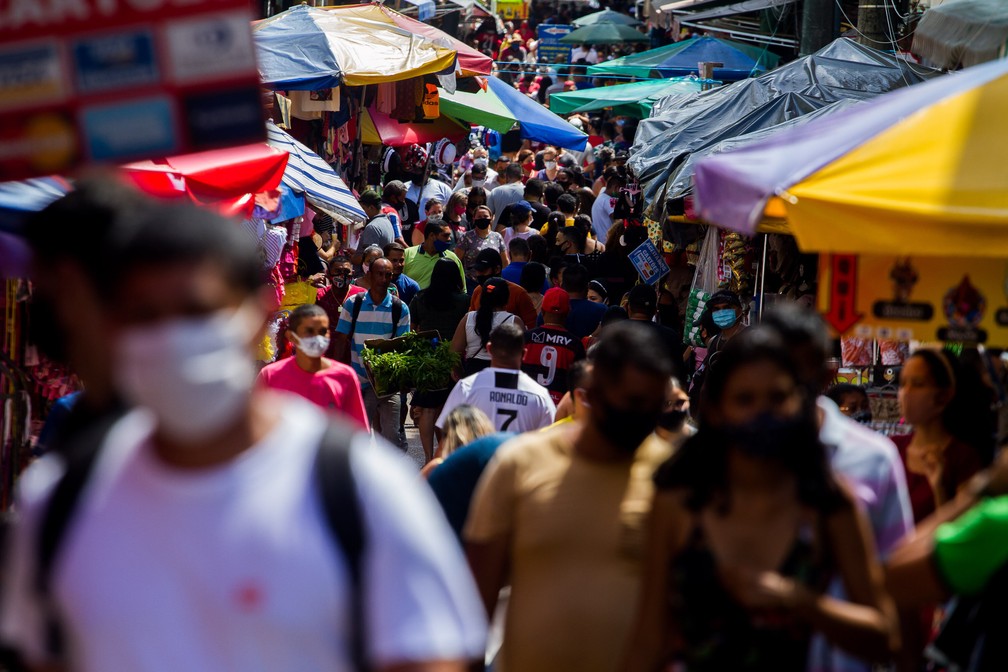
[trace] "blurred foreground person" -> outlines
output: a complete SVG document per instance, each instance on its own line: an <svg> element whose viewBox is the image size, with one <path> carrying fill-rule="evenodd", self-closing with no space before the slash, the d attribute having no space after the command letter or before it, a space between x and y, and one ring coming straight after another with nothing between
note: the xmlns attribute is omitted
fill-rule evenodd
<svg viewBox="0 0 1008 672"><path fill-rule="evenodd" d="M772 331L759 326L731 340L706 382L700 430L654 475L658 490L653 507L641 607L633 635L627 646L623 670L656 670L662 664L678 662L688 671L806 671L811 635L820 631L833 643L869 660L888 661L896 641L894 612L882 588L882 576L868 528L852 497L834 478L823 446L818 442L813 402L806 394L785 347ZM849 600L833 599L824 592L832 575L842 575Z"/></svg>
<svg viewBox="0 0 1008 672"><path fill-rule="evenodd" d="M124 396L140 408L117 421L82 462L43 457L19 481L17 522L8 549L0 633L34 669L99 671L336 670L358 669L460 671L483 651L485 623L462 557L432 497L419 487L414 473L383 444L373 448L369 434L332 419L307 402L254 389L253 349L265 327L268 296L263 290L257 253L235 224L192 206L149 205L112 251L117 279L103 321L114 350L114 377Z"/></svg>
<svg viewBox="0 0 1008 672"><path fill-rule="evenodd" d="M586 421L517 438L499 449L478 484L464 532L470 562L488 614L494 611L500 589L510 581L511 589L502 647L494 668L503 672L612 671L631 625L639 590L643 532L652 494L651 473L671 453L668 444L651 435L662 411L671 364L655 334L640 325L622 323L608 328L595 352L587 395L592 409Z"/></svg>

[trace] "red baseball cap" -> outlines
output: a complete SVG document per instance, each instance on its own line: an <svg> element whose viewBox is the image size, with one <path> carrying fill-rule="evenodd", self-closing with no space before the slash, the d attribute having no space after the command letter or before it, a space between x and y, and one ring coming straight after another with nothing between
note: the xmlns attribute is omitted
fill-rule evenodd
<svg viewBox="0 0 1008 672"><path fill-rule="evenodd" d="M569 313L570 309L570 303L569 294L561 288L553 287L548 290L543 297L542 308L542 312L549 312L563 315Z"/></svg>

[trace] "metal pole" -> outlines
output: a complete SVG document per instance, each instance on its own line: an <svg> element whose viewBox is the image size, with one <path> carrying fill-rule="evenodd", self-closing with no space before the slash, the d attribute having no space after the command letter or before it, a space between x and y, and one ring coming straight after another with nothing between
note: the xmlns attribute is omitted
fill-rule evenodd
<svg viewBox="0 0 1008 672"><path fill-rule="evenodd" d="M765 299L765 284L766 266L768 243L768 238L769 234L763 234L762 258L760 263L759 280L759 304L758 317L760 322L762 321Z"/></svg>

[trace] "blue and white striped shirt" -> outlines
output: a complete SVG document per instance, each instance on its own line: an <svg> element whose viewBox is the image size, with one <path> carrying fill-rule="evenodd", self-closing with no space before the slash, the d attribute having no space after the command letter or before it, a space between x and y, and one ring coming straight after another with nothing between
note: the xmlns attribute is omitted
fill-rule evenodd
<svg viewBox="0 0 1008 672"><path fill-rule="evenodd" d="M360 380L363 389L370 386L360 354L364 347L365 341L378 338L391 338L401 336L410 331L410 317L407 305L403 303L398 326L392 324L393 297L388 293L380 304L375 304L369 291L348 298L344 303L336 329L337 333L350 334L354 300L358 297L364 297L351 344L351 363Z"/></svg>

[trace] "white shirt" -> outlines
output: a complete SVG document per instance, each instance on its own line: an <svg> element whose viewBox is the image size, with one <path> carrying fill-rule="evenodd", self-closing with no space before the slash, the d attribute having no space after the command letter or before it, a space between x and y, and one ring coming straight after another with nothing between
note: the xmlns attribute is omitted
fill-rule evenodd
<svg viewBox="0 0 1008 672"><path fill-rule="evenodd" d="M326 423L323 413L302 400L277 401L283 404L283 420L265 439L225 465L191 472L168 467L155 456L149 440L153 424L147 412L135 411L118 422L108 434L54 568L51 591L61 614L75 671L178 672L351 670L347 647L349 586L346 566L326 525L313 479L314 456ZM462 554L434 498L418 482L415 471L385 445L372 446L366 434L354 438L350 454L367 540L363 560L366 650L376 665L415 660L470 658L483 653L486 626L481 606ZM42 615L33 586L36 529L62 466L57 456L46 456L26 471L19 482L19 521L12 533L6 570L7 585L0 624L5 641L14 643L31 664L44 662Z"/></svg>
<svg viewBox="0 0 1008 672"><path fill-rule="evenodd" d="M458 406L464 404L475 406L486 414L497 430L519 433L536 430L552 424L556 410L548 391L522 371L491 367L459 381L452 390L436 423L437 428L443 428L449 414Z"/></svg>
<svg viewBox="0 0 1008 672"><path fill-rule="evenodd" d="M487 168L487 171L484 184L482 186L488 194L496 184L498 178L498 174L494 169ZM453 188L453 193L467 188L465 184L465 176L461 175Z"/></svg>
<svg viewBox="0 0 1008 672"><path fill-rule="evenodd" d="M412 182L409 182L406 194L406 198L410 200L417 205L422 219L426 202L432 198L436 198L440 200L443 206L447 206L447 202L452 194L452 189L445 183L435 179L430 179L422 189Z"/></svg>
<svg viewBox="0 0 1008 672"><path fill-rule="evenodd" d="M592 226L596 239L604 244L606 243L609 230L613 226L612 216L614 209L614 199L611 195L607 195L604 187L593 203L591 212Z"/></svg>
<svg viewBox="0 0 1008 672"><path fill-rule="evenodd" d="M571 57L571 62L574 63L581 59L585 59L588 63L593 64L599 63L599 57L597 51L593 48L588 49L584 45L580 45L572 50Z"/></svg>

